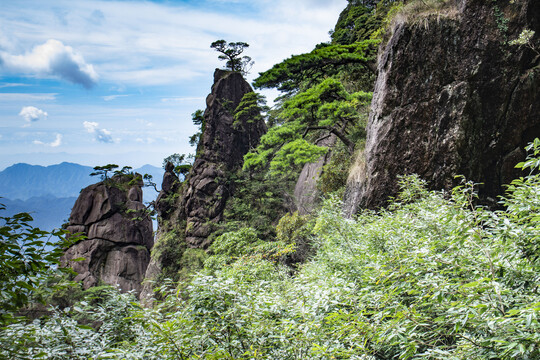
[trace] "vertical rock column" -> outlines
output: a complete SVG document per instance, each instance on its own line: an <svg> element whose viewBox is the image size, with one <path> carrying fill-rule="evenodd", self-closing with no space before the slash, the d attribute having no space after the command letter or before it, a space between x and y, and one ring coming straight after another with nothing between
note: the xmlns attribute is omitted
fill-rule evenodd
<svg viewBox="0 0 540 360"><path fill-rule="evenodd" d="M204 130L197 148L196 158L187 180L187 184L180 203L181 212L180 217L186 221L186 241L189 247L205 248L210 244L207 240L213 229L213 225L221 221L226 202L234 190L229 177L243 165L243 157L250 149L258 144L260 138L266 131L266 126L263 120L256 120L246 117L235 120L233 114L245 94L253 91L251 87L238 72L232 72L216 69L214 76L214 83L211 94L206 99L207 107L204 113Z"/></svg>

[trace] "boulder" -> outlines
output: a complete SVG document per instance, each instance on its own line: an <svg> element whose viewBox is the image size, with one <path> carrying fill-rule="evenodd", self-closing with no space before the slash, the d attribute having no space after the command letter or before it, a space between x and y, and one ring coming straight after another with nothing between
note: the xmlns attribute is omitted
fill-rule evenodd
<svg viewBox="0 0 540 360"><path fill-rule="evenodd" d="M77 274L74 281L80 281L85 289L102 283L118 286L120 290L124 292L133 290L137 295L140 291L143 278L150 259L150 251L153 245L152 222L142 202L142 181L132 185L130 181L139 174L131 175L117 175L112 178L90 186L82 190L72 210L67 230L71 233L82 233L86 238L67 249L61 259L61 265L65 267L72 267Z"/></svg>

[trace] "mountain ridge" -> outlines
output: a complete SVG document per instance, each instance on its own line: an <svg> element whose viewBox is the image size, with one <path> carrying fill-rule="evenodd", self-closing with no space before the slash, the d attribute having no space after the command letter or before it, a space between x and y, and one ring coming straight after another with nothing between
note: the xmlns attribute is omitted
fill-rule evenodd
<svg viewBox="0 0 540 360"><path fill-rule="evenodd" d="M61 162L63 163L46 166L23 163L16 163L0 171L0 196L12 200L20 200L25 201L33 197L40 197L50 195L58 198L77 197L81 190L90 185L99 181L99 179L89 175L94 171L92 167L70 162ZM156 179L160 179L165 171L149 164L146 164L139 168L132 171L137 172L148 173Z"/></svg>

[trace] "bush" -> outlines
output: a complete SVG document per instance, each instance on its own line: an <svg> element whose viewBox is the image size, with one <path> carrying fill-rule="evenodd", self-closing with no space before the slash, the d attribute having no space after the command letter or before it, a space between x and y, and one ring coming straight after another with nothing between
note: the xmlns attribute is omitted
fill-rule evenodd
<svg viewBox="0 0 540 360"><path fill-rule="evenodd" d="M427 191L417 176L400 179L403 190L387 210L362 212L353 219L342 218L340 201L334 196L327 199L311 230L316 254L292 276L272 255L294 237L297 230L309 223L294 214L283 219L278 232L280 241L260 242L255 230L247 228L222 235L213 246L213 256L224 256L224 261L195 275L181 297L176 293L170 294L152 309L140 308L126 295L111 295L95 309L81 305L70 310L57 311L49 318L28 325L12 324L0 331L0 357L15 358L84 359L88 358L157 359L401 359L540 359L540 310L538 250L540 195L540 140L529 147L533 154L519 167L532 170L531 174L513 182L503 200L506 211L491 211L475 205L474 184L465 182L449 194ZM89 327L74 321L82 310L98 322Z"/></svg>

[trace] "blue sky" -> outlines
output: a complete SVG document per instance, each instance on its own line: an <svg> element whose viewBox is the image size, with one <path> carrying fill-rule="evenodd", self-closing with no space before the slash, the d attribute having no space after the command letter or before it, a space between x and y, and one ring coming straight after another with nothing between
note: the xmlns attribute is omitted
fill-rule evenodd
<svg viewBox="0 0 540 360"><path fill-rule="evenodd" d="M113 163L137 167L147 163L160 166L163 158L173 153L194 153L187 139L194 131L190 114L205 107L205 98L210 90L214 68L223 66L209 45L215 40L242 41L251 44L246 53L256 61L248 80L291 55L309 51L318 43L329 40L328 31L332 29L340 12L346 6L347 0L186 0L182 1L14 0L0 0L2 7L0 14L0 170L16 162L45 165L68 161L92 166ZM265 94L271 101L277 93L268 90Z"/></svg>

